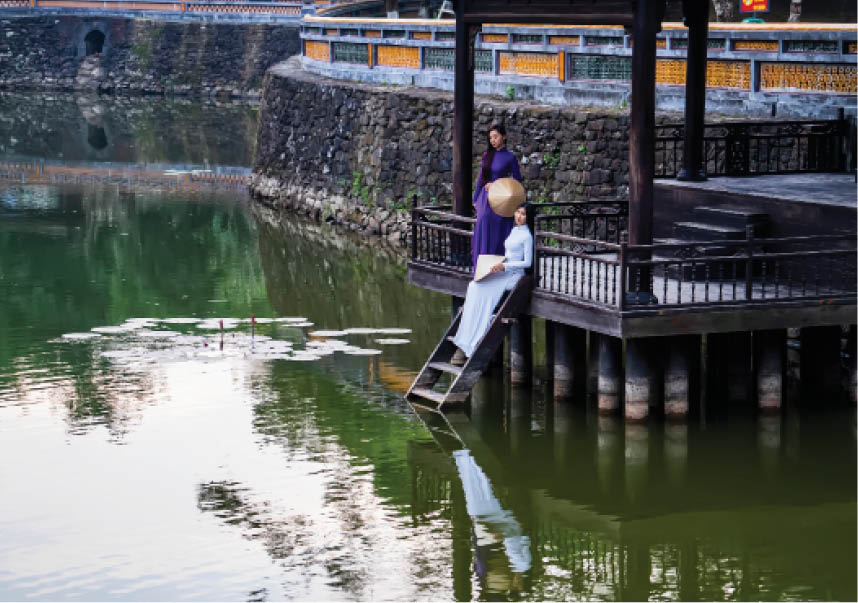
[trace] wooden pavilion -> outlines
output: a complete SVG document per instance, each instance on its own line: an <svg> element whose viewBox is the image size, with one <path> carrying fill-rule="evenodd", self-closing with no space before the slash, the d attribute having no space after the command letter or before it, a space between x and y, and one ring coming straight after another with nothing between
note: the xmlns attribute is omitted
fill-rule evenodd
<svg viewBox="0 0 858 603"><path fill-rule="evenodd" d="M644 419L654 411L681 417L689 413L703 336L707 336L709 374L729 381L731 358L744 357L744 367L733 371L749 384L755 379L758 406L766 411L781 408L787 327L802 327L807 375L823 375L830 389L839 378L840 325L852 324L853 341L856 308L854 231L763 239L754 228L754 211L727 207L708 208L728 220L740 219L747 235L738 240L657 241L653 240L657 134L656 119L656 38L669 0L459 0L456 5L453 177L452 205L413 209L409 282L461 298L470 277L470 266L462 265L470 247L474 108L474 42L483 23L549 23L563 25L623 25L633 39L629 143L629 202L591 202L560 204L551 215L536 215L534 226L536 245L532 298L520 308L526 316L515 322L508 315L519 310L506 304L497 314L510 328L512 382L529 380L531 333L529 315L545 318L556 397L569 396L585 378L584 363L598 364L598 399L600 412L623 412L628 420ZM707 0L674 0L681 5L688 36L685 113L680 136L683 157L675 178L691 182L706 180L704 148L707 50L709 4ZM438 357L450 347L442 340L411 393L440 403L464 401L464 390L437 392L431 388L446 371L454 380L473 382ZM820 156L819 149L846 146L841 130L838 138L830 140L813 133L798 142ZM478 367L480 373L489 360L484 357ZM498 327L495 340L506 330ZM664 406L657 405L663 391Z"/></svg>

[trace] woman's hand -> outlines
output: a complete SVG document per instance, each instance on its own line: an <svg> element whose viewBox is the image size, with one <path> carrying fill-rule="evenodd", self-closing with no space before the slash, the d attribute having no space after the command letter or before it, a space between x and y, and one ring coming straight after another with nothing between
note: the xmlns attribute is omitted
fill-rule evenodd
<svg viewBox="0 0 858 603"><path fill-rule="evenodd" d="M489 182L485 184L484 188L486 192L488 192L492 183L490 182Z"/></svg>
<svg viewBox="0 0 858 603"><path fill-rule="evenodd" d="M491 272L493 273L500 272L505 270L504 264L505 263L501 262L497 264L493 266L492 265Z"/></svg>

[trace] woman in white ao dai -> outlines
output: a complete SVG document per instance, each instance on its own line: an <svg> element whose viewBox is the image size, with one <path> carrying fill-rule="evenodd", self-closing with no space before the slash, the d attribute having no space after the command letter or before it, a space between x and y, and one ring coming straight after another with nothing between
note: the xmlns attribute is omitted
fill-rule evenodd
<svg viewBox="0 0 858 603"><path fill-rule="evenodd" d="M454 343L469 358L489 328L494 309L504 292L511 290L524 274L526 269L531 267L533 259L533 238L526 223L526 209L522 206L516 210L514 217L515 226L505 241L505 260L492 267L493 274L480 281L470 281L468 288L458 331L454 338Z"/></svg>

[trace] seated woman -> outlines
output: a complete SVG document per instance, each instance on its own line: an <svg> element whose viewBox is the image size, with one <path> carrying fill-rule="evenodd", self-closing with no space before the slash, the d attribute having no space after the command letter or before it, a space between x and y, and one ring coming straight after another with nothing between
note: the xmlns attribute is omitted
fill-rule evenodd
<svg viewBox="0 0 858 603"><path fill-rule="evenodd" d="M465 357L470 357L478 344L488 330L493 312L504 292L511 290L524 274L526 269L531 267L533 259L533 238L526 222L527 218L525 206L519 206L514 215L514 227L505 241L505 260L492 267L493 274L480 281L470 281L468 288L458 331L454 338L454 342L458 349L451 360L452 364L464 365Z"/></svg>

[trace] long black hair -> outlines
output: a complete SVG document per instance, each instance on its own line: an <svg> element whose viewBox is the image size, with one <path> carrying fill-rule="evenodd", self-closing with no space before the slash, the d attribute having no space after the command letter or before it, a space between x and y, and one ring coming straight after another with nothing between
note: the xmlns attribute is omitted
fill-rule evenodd
<svg viewBox="0 0 858 603"><path fill-rule="evenodd" d="M491 173L491 166L496 150L491 144L490 140L487 140L487 143L488 148L484 156L481 171L481 175L482 183L485 184L489 182ZM506 130L503 124L499 123L493 123L490 127L487 133L487 139L490 135L492 131L497 131L501 136L506 137Z"/></svg>

